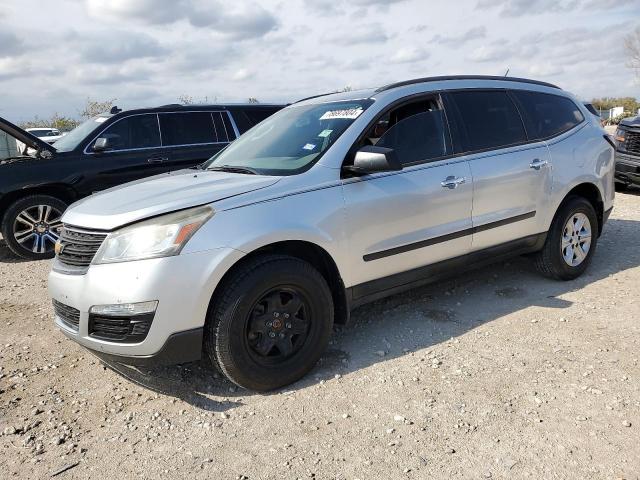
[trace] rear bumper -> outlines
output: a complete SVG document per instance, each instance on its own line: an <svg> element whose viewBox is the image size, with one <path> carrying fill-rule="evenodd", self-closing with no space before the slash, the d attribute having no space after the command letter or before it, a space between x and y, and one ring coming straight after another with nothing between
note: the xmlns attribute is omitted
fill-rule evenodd
<svg viewBox="0 0 640 480"><path fill-rule="evenodd" d="M640 184L640 156L634 156L617 152L616 151L615 174L615 179L621 182L629 184L629 183Z"/></svg>

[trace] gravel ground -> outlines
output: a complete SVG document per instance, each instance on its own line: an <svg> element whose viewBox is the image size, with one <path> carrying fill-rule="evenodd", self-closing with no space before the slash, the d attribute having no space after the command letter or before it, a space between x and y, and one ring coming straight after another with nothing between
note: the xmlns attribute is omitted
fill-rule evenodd
<svg viewBox="0 0 640 480"><path fill-rule="evenodd" d="M0 249L0 478L204 478L227 479L316 478L374 479L419 478L640 478L640 323L640 304L637 293L640 282L640 194L617 195L616 207L600 241L594 261L586 275L570 283L553 282L537 276L526 259L517 259L365 306L354 312L354 324L336 333L325 357L309 376L286 389L267 395L238 390L200 363L142 372L110 368L56 331L46 290L47 262L20 262L12 259L2 242Z"/></svg>

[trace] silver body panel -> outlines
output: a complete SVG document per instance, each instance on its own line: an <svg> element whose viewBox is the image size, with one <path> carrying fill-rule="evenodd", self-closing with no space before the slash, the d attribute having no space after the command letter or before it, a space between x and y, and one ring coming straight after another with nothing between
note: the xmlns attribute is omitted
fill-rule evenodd
<svg viewBox="0 0 640 480"><path fill-rule="evenodd" d="M299 175L280 177L255 176L215 172L184 171L143 180L94 195L71 206L62 221L87 229L110 230L153 216L198 205L211 204L216 214L193 236L179 256L107 265L91 265L85 275L72 276L52 271L48 280L51 297L80 310L80 331L74 334L57 321L66 334L85 346L118 355L135 356L154 354L171 334L203 326L210 299L223 275L240 259L259 248L279 242L295 240L315 244L331 255L346 288L547 231L559 205L573 187L585 183L597 186L606 211L613 207L614 152L603 137L604 131L583 105L566 92L548 87L517 82L482 80L451 80L410 85L383 91L348 92L309 100L302 103L324 103L343 99L372 98L375 102L363 112L312 168ZM586 121L553 139L406 167L403 171L382 173L356 178L342 178L341 169L345 156L364 128L389 104L412 95L461 88L505 88L530 90L570 96L583 112ZM158 309L148 337L138 345L97 341L87 336L86 325L89 307L98 304L151 301L158 300ZM454 188L443 187L441 183L451 177L465 180ZM545 163L539 169L530 166L535 160ZM432 240L436 243L421 247L420 242ZM482 227L490 224L499 225L488 229ZM515 217L523 219L508 223Z"/></svg>

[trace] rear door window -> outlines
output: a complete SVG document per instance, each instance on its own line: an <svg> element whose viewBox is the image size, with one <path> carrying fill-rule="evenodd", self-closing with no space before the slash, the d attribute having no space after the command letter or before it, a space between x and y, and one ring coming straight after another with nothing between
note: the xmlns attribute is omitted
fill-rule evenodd
<svg viewBox="0 0 640 480"><path fill-rule="evenodd" d="M104 131L99 137L109 138L112 145L111 151L122 150L161 147L160 132L158 125L158 119L156 114L143 114L127 117L118 121Z"/></svg>
<svg viewBox="0 0 640 480"><path fill-rule="evenodd" d="M522 120L516 106L505 91L497 90L493 91L471 90L450 93L457 115L457 126L463 151L468 152L491 149L495 149L526 142L527 138Z"/></svg>
<svg viewBox="0 0 640 480"><path fill-rule="evenodd" d="M227 129L222 119L222 116L220 112L214 112L211 114L214 122L214 126L218 142L228 142L229 140Z"/></svg>
<svg viewBox="0 0 640 480"><path fill-rule="evenodd" d="M175 113L163 113L159 115L161 131L162 131L162 142L164 146L174 146L213 143L218 141L215 132L212 116L210 112L177 112Z"/></svg>
<svg viewBox="0 0 640 480"><path fill-rule="evenodd" d="M583 121L584 117L579 109L571 99L561 96L537 92L516 90L512 93L518 103L524 118L528 136L532 140L546 139L560 134L571 129Z"/></svg>

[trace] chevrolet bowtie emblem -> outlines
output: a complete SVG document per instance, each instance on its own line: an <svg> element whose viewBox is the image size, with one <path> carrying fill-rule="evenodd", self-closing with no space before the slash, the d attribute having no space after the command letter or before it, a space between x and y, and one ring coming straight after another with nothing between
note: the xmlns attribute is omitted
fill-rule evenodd
<svg viewBox="0 0 640 480"><path fill-rule="evenodd" d="M56 255L60 255L64 249L64 245L58 240L55 244L54 249Z"/></svg>

